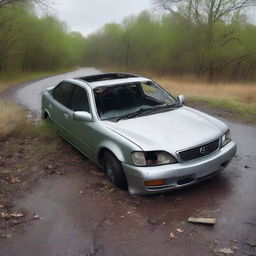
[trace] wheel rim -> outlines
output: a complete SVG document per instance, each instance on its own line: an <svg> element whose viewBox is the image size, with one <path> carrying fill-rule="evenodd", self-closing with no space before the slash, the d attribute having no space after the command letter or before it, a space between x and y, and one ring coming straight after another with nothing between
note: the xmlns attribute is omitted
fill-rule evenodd
<svg viewBox="0 0 256 256"><path fill-rule="evenodd" d="M109 177L112 182L113 184L114 182L114 178L113 167L110 163L106 163L106 173L108 177Z"/></svg>

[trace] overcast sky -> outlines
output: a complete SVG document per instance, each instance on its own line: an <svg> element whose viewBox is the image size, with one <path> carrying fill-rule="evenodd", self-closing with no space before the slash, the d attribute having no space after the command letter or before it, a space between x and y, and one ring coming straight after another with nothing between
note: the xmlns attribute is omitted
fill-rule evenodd
<svg viewBox="0 0 256 256"><path fill-rule="evenodd" d="M70 29L74 31L78 31L85 35L86 35L98 29L106 23L111 22L121 22L123 18L132 14L137 14L143 10L147 9L152 10L152 4L151 0L54 0L53 8L55 13L60 20L64 21L68 24Z"/></svg>

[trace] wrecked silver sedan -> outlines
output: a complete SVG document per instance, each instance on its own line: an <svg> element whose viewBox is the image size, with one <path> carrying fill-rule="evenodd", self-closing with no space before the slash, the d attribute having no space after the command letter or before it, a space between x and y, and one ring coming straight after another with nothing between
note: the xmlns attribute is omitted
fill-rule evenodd
<svg viewBox="0 0 256 256"><path fill-rule="evenodd" d="M228 166L236 152L236 143L231 138L229 127L222 122L204 113L183 105L184 97L180 96L176 99L152 80L134 75L121 73L110 73L65 80L55 87L47 89L42 98L42 118L51 120L55 124L60 135L102 168L114 185L123 189L128 189L131 194L150 194L184 187L212 177Z"/></svg>

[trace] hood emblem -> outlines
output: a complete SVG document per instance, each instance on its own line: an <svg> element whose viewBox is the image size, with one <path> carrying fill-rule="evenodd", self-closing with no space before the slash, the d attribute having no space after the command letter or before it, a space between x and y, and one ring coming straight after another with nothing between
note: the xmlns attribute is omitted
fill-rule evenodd
<svg viewBox="0 0 256 256"><path fill-rule="evenodd" d="M207 150L205 146L204 146L200 148L200 153L203 154L208 153L206 152Z"/></svg>

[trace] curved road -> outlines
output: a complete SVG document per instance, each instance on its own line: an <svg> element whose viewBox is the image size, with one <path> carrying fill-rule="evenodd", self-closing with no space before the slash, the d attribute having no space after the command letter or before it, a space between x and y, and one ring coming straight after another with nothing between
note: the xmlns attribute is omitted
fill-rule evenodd
<svg viewBox="0 0 256 256"><path fill-rule="evenodd" d="M17 207L24 207L45 217L42 220L25 228L25 232L18 232L13 238L0 243L0 255L114 255L194 255L198 256L215 255L214 251L223 248L230 248L234 251L234 255L256 255L256 248L246 242L250 240L256 241L256 128L242 123L229 121L222 118L231 128L233 139L238 143L238 152L236 157L225 171L219 176L211 180L184 190L148 197L133 197L122 191L117 190L113 193L102 194L102 198L98 196L97 180L106 178L86 176L86 171L75 172L53 179L43 178L38 186L17 203ZM13 98L34 113L40 113L40 100L41 94L47 87L55 85L63 79L82 75L99 73L100 71L90 68L84 68L73 72L51 77L15 87L5 92L5 96ZM217 224L213 227L189 224L186 221L189 216L217 217ZM91 182L94 184L93 190L79 197L79 188ZM172 231L177 235L176 239L169 238ZM185 231L181 233L175 230L179 228ZM207 110L212 114L222 114Z"/></svg>

